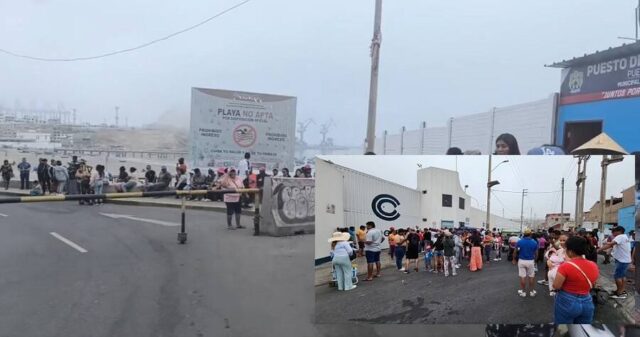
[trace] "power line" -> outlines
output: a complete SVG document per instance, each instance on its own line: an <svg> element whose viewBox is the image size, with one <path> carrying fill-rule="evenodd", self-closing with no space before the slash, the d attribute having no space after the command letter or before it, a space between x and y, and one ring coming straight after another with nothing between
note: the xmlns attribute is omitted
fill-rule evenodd
<svg viewBox="0 0 640 337"><path fill-rule="evenodd" d="M97 59L130 52L141 49L184 33L199 27L233 10L251 1L252 0L245 0L218 13L198 23L163 37L150 41L137 46L97 55L71 58L54 58L40 57L21 54L0 48L0 52L12 56L36 61L53 62L64 62L83 61Z"/></svg>
<svg viewBox="0 0 640 337"><path fill-rule="evenodd" d="M537 194L556 193L561 192L561 190L555 190L553 191L539 191L537 192L527 191L528 194ZM521 191L513 191L501 190L493 189L491 190L495 192L512 193L520 194L523 192ZM574 192L577 190L569 190L565 189L565 192Z"/></svg>

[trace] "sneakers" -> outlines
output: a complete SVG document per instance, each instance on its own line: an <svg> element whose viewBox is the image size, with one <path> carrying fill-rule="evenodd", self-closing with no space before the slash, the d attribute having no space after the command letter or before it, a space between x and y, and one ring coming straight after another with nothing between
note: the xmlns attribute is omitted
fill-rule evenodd
<svg viewBox="0 0 640 337"><path fill-rule="evenodd" d="M529 297L535 297L537 293L535 290L531 290L533 291L530 291L529 295L531 296Z"/></svg>
<svg viewBox="0 0 640 337"><path fill-rule="evenodd" d="M355 289L357 286L356 285L352 285L352 287L348 289L345 289L345 291L347 291Z"/></svg>
<svg viewBox="0 0 640 337"><path fill-rule="evenodd" d="M404 267L400 269L397 270L401 272L402 272L406 271Z"/></svg>
<svg viewBox="0 0 640 337"><path fill-rule="evenodd" d="M627 294L628 293L624 292L621 294L617 294L614 292L613 294L609 295L610 298L617 299L625 299L627 298Z"/></svg>
<svg viewBox="0 0 640 337"><path fill-rule="evenodd" d="M556 291L553 290L549 292L549 296L554 297L556 295Z"/></svg>
<svg viewBox="0 0 640 337"><path fill-rule="evenodd" d="M519 291L518 289L518 295L521 297L526 297L526 292L520 289Z"/></svg>
<svg viewBox="0 0 640 337"><path fill-rule="evenodd" d="M544 280L538 280L537 282L538 284L548 286L548 281L547 281L543 279Z"/></svg>

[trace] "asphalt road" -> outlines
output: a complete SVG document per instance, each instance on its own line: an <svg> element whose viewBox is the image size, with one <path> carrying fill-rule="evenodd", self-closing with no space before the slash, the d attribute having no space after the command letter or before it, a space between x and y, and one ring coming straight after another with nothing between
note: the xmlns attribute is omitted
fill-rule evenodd
<svg viewBox="0 0 640 337"><path fill-rule="evenodd" d="M81 207L72 202L0 205L0 337L27 336L31 337L172 336L180 337L229 336L300 336L366 336L370 337L429 332L429 337L486 336L485 325L380 325L348 321L344 324L314 324L315 310L313 252L313 235L282 238L252 236L252 218L244 218L245 230L227 231L224 214L202 211L188 211L187 218L188 243L180 246L176 239L180 215L174 208L110 205ZM99 213L127 215L146 221L107 217ZM52 232L87 252L82 252L53 236Z"/></svg>
<svg viewBox="0 0 640 337"><path fill-rule="evenodd" d="M461 267L457 276L444 277L444 275L424 272L406 274L398 272L395 268L383 269L383 276L371 282L360 282L355 290L344 292L339 292L327 286L316 287L316 320L320 323L360 322L382 324L392 323L401 324L486 324L490 323L525 324L543 324L553 322L553 298L548 295L548 288L536 284L537 296L523 298L516 295L519 288L517 268L505 259L485 265L482 271L472 273L467 268ZM624 317L610 304L597 306L595 321L609 323L625 323Z"/></svg>
<svg viewBox="0 0 640 337"><path fill-rule="evenodd" d="M311 235L281 238L252 236L252 218L246 217L243 223L248 229L232 231L226 229L224 214L204 211L187 211L188 243L179 245L176 238L180 216L176 209L169 208L111 205L79 207L75 202L49 203L0 205L0 337L26 336L33 337L170 336L174 337L235 336L297 336L384 336L399 330L408 333L424 331L420 326L378 326L366 324L314 324L313 239ZM428 327L434 337L462 334L469 336L485 336L485 327L469 325L462 327L448 326ZM103 216L99 213L128 215L151 222ZM51 234L51 231L87 252L82 253Z"/></svg>

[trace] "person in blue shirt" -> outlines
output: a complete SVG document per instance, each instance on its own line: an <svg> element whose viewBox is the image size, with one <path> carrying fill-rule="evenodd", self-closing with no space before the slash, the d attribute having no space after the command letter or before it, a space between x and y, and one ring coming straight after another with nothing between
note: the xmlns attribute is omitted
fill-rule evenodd
<svg viewBox="0 0 640 337"><path fill-rule="evenodd" d="M26 158L22 158L22 159L21 163L17 166L20 172L20 177L21 185L20 189L22 190L31 188L29 178L31 166L30 163L27 162Z"/></svg>
<svg viewBox="0 0 640 337"><path fill-rule="evenodd" d="M538 244L531 236L532 232L530 228L525 228L523 237L516 243L516 252L519 277L520 277L520 288L518 291L518 295L522 297L526 297L526 282L528 278L529 288L529 294L532 298L536 295L536 291L534 290L535 268L534 270L536 256L538 251ZM516 265L516 259L514 259L512 264Z"/></svg>

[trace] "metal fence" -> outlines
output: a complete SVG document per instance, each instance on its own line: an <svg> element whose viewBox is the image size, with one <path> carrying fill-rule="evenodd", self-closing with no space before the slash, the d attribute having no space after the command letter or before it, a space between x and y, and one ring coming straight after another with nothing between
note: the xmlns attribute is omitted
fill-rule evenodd
<svg viewBox="0 0 640 337"><path fill-rule="evenodd" d="M554 121L558 94L554 94L545 99L506 107L493 108L487 112L448 119L447 126L437 127L428 127L424 121L420 128L415 130L407 130L403 127L399 134L390 134L385 130L382 136L376 138L375 153L387 155L416 155L423 154L428 155L445 154L448 148L456 146L464 150L476 150L484 154L493 153L495 138L502 133L512 133L518 141L521 153L526 153L529 149L554 142L554 133L555 125Z"/></svg>

